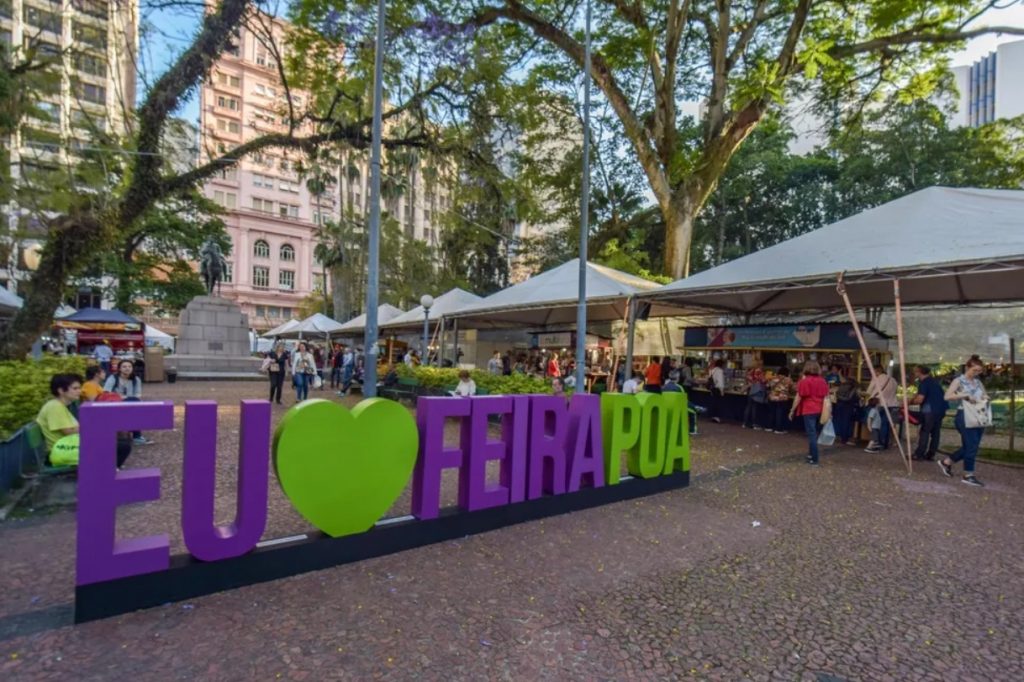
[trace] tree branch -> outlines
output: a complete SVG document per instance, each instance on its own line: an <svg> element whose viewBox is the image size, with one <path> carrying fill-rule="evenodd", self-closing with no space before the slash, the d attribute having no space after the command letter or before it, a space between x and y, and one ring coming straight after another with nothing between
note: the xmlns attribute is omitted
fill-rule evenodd
<svg viewBox="0 0 1024 682"><path fill-rule="evenodd" d="M979 36L993 33L1024 36L1024 27L996 26L994 27L984 27L972 30L946 33L916 33L907 31L858 43L847 45L837 45L829 50L829 55L835 58L849 57L854 55L883 50L888 47L918 44L944 44L963 41Z"/></svg>

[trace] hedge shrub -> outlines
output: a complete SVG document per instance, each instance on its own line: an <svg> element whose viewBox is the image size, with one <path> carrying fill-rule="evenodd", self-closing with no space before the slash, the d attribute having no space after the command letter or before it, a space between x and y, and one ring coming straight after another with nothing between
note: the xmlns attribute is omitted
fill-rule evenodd
<svg viewBox="0 0 1024 682"><path fill-rule="evenodd" d="M470 375L477 387L486 391L490 394L551 394L551 383L543 379L515 373L508 376L494 375L482 370L471 370ZM396 367L397 374L403 378L414 378L424 388L439 390L452 389L458 384L459 369L455 368L417 367L411 368L403 364Z"/></svg>
<svg viewBox="0 0 1024 682"><path fill-rule="evenodd" d="M51 377L56 374L73 373L84 375L86 364L86 358L78 356L57 357L49 356L39 360L13 361L0 362L0 385L3 391L3 397L0 401L0 439L6 439L19 428L35 418L43 404L51 397L49 387Z"/></svg>

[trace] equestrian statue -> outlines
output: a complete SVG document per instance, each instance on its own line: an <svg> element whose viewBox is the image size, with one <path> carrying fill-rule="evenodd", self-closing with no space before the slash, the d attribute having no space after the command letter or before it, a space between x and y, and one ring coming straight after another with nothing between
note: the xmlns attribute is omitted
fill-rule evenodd
<svg viewBox="0 0 1024 682"><path fill-rule="evenodd" d="M200 272L209 296L220 295L221 283L226 272L227 263L218 243L210 237L203 245L200 251Z"/></svg>

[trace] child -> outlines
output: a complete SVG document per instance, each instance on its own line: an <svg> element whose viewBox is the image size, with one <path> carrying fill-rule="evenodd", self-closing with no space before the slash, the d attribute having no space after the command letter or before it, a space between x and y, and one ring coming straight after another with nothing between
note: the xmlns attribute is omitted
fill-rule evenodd
<svg viewBox="0 0 1024 682"><path fill-rule="evenodd" d="M867 424L871 434L871 440L864 452L875 453L882 451L881 442L882 415L879 406L880 402L878 398L871 398L868 403L869 407L867 418Z"/></svg>
<svg viewBox="0 0 1024 682"><path fill-rule="evenodd" d="M622 394L635 394L639 393L642 382L642 376L637 370L631 379L627 380L622 387Z"/></svg>
<svg viewBox="0 0 1024 682"><path fill-rule="evenodd" d="M85 378L85 383L82 384L81 397L83 401L91 402L96 400L104 391L103 385L106 378L106 374L101 366L91 366L86 369Z"/></svg>

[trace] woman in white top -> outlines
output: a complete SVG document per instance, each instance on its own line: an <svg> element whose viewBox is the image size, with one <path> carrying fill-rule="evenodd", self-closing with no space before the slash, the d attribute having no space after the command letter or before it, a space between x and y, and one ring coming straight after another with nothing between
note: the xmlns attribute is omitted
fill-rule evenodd
<svg viewBox="0 0 1024 682"><path fill-rule="evenodd" d="M104 387L105 392L117 393L125 402L134 402L141 401L142 383L139 377L134 374L134 363L127 359L122 359L117 363L116 372L112 373L106 380ZM152 444L153 440L146 438L139 430L132 433L134 443L140 445Z"/></svg>
<svg viewBox="0 0 1024 682"><path fill-rule="evenodd" d="M725 387L725 377L724 366L725 362L722 358L714 361L710 374L711 406L711 420L717 423L721 423L721 417L725 410L725 401L724 397Z"/></svg>
<svg viewBox="0 0 1024 682"><path fill-rule="evenodd" d="M455 390L451 392L452 395L458 397L469 397L476 394L476 387L475 382L471 379L470 374L467 370L461 370L459 373L459 382Z"/></svg>
<svg viewBox="0 0 1024 682"><path fill-rule="evenodd" d="M980 378L983 371L983 363L975 356L966 363L964 373L952 381L945 394L945 399L950 402L958 401L955 424L961 436L962 446L951 456L936 461L945 476L953 477L953 464L963 460L963 483L978 487L984 486L974 475L975 463L984 431L984 427L967 427L965 420L965 402L975 405L986 403L989 399Z"/></svg>
<svg viewBox="0 0 1024 682"><path fill-rule="evenodd" d="M314 357L312 353L308 351L305 343L299 343L298 347L292 358L292 369L293 381L296 390L297 402L300 402L308 398L309 385L316 374L316 366Z"/></svg>

